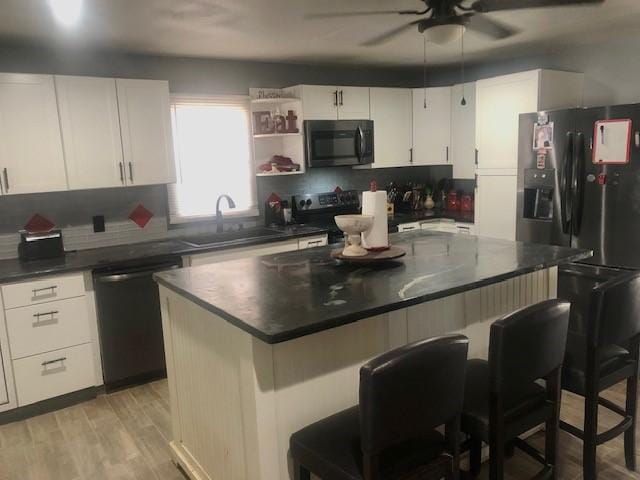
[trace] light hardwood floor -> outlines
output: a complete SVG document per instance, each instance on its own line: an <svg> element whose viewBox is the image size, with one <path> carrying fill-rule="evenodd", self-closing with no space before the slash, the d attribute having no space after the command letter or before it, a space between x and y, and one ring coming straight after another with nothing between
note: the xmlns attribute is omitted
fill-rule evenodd
<svg viewBox="0 0 640 480"><path fill-rule="evenodd" d="M184 476L172 463L169 456L170 418L166 381L160 381L108 395L103 395L94 400L62 410L23 421L0 426L0 480L96 480L105 479L130 480L185 480ZM598 448L599 479L640 479L640 474L625 470L622 437ZM581 479L581 442L561 432L559 478L568 480ZM506 463L506 479L529 479L540 467L517 450L515 456ZM581 399L564 392L562 418L580 426L583 404ZM605 393L606 397L623 405L624 389L622 385ZM602 429L617 423L618 419L600 408ZM539 448L543 448L543 433L538 433L531 440ZM488 469L486 464L479 479L488 479Z"/></svg>

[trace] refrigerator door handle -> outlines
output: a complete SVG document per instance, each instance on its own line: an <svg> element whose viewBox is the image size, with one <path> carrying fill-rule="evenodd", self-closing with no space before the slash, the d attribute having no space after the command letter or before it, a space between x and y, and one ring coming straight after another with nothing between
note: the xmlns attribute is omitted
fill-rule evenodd
<svg viewBox="0 0 640 480"><path fill-rule="evenodd" d="M560 186L561 216L562 230L565 235L570 233L572 210L572 193L569 187L572 180L572 174L573 150L574 144L572 131L567 133L564 158L564 162L561 175Z"/></svg>
<svg viewBox="0 0 640 480"><path fill-rule="evenodd" d="M579 234L581 226L584 206L584 167L586 159L585 138L583 132L577 133L577 153L574 157L573 175L572 182L573 207L572 220L572 234L575 236Z"/></svg>

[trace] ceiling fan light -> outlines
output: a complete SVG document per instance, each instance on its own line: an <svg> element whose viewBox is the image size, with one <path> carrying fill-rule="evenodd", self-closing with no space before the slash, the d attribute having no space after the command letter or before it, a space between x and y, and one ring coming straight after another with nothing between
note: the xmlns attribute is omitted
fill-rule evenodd
<svg viewBox="0 0 640 480"><path fill-rule="evenodd" d="M464 25L448 24L446 25L438 25L427 29L424 33L428 41L439 45L443 45L460 39L466 30Z"/></svg>

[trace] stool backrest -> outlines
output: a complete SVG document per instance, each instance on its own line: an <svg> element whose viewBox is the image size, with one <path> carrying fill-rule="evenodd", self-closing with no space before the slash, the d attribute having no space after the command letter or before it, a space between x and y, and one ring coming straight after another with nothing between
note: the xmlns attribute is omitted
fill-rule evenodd
<svg viewBox="0 0 640 480"><path fill-rule="evenodd" d="M360 411L362 450L364 454L375 455L387 448L421 436L427 432L456 418L462 411L468 343L468 339L460 334L424 340L404 346L381 355L364 365L360 371Z"/></svg>
<svg viewBox="0 0 640 480"><path fill-rule="evenodd" d="M623 344L640 334L640 272L628 272L620 275L598 286L592 290L589 305L587 338L593 347L605 346L615 344Z"/></svg>
<svg viewBox="0 0 640 480"><path fill-rule="evenodd" d="M490 375L490 391L507 401L516 400L536 379L545 378L556 370L562 365L565 353L570 311L570 303L559 300L548 300L514 312L493 323L491 327L489 353Z"/></svg>

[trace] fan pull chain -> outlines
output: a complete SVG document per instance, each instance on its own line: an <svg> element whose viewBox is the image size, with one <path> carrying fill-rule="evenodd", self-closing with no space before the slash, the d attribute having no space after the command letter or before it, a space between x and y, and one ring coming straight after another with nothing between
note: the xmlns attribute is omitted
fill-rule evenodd
<svg viewBox="0 0 640 480"><path fill-rule="evenodd" d="M423 79L424 99L424 109L427 109L427 40L426 35L423 35L423 41L424 39L423 48Z"/></svg>
<svg viewBox="0 0 640 480"><path fill-rule="evenodd" d="M464 27L460 27L464 29L461 36L461 65L462 87L462 94L461 105L466 107L467 103L465 96L465 65L464 42L464 38L465 34Z"/></svg>

